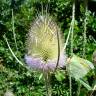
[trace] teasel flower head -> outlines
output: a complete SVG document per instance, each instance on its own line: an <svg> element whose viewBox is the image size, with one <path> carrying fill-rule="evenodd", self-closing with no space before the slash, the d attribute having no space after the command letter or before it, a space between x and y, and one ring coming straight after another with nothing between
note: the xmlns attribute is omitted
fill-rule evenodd
<svg viewBox="0 0 96 96"><path fill-rule="evenodd" d="M66 57L65 53L63 49L64 45L64 40L62 38L59 27L57 25L52 18L52 17L47 14L48 15L41 15L37 17L31 25L31 29L30 29L28 34L27 37L26 44L26 48L28 52L29 53L25 55L25 59L26 63L30 66L29 67L36 69L45 70L51 70L53 71L56 67L56 66L58 62L58 67L60 68L65 66L66 61Z"/></svg>

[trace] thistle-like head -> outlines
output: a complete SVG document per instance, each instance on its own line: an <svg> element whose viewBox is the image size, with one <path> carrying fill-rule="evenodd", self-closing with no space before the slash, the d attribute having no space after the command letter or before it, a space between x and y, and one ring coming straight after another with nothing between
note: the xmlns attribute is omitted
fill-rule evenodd
<svg viewBox="0 0 96 96"><path fill-rule="evenodd" d="M52 63L50 62L55 63L51 65L55 67L53 68L55 68L58 56L58 47L60 50L60 58L63 58L65 60L64 58L66 58L66 56L64 56L63 45L63 40L61 36L60 30L56 23L49 15L39 15L41 16L37 17L31 25L31 28L28 34L26 42L26 48L28 52L28 54L29 56L26 55L25 57L26 61L26 63L33 66L35 64L34 68L35 67L37 66L41 68L41 69L45 67L45 66L49 67L49 65L51 66L50 64ZM59 40L59 44L58 46L58 42ZM57 33L58 31L58 35ZM59 39L58 37L59 35ZM60 64L60 61L59 62ZM64 65L64 62L63 63Z"/></svg>

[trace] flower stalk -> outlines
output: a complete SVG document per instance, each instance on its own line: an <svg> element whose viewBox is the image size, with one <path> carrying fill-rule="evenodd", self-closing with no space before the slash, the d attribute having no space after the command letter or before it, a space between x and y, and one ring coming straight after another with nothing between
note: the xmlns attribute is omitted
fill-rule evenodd
<svg viewBox="0 0 96 96"><path fill-rule="evenodd" d="M51 96L52 94L52 90L50 82L50 75L52 75L48 72L44 73L45 82L46 88L46 96Z"/></svg>

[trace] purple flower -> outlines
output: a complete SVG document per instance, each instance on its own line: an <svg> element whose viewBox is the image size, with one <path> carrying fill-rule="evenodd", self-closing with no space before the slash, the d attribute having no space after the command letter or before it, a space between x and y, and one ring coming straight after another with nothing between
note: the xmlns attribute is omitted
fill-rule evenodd
<svg viewBox="0 0 96 96"><path fill-rule="evenodd" d="M56 69L57 59L51 60L46 61L45 63L45 61L38 57L34 57L26 55L25 56L25 60L27 64L30 68L41 70L45 70L48 71L49 70L54 71L55 67ZM60 56L59 61L58 68L64 67L66 65L66 61L67 57L64 53L61 53Z"/></svg>

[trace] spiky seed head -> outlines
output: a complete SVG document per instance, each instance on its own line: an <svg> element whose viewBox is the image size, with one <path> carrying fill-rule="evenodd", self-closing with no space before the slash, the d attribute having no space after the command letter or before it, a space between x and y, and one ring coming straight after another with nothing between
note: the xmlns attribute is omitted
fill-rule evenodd
<svg viewBox="0 0 96 96"><path fill-rule="evenodd" d="M31 28L28 34L26 45L27 45L28 54L32 56L40 57L45 61L49 60L47 59L52 59L57 58L58 54L58 43L57 36L57 32L58 30L60 41L59 39L60 43L60 47L62 50L62 45L63 45L60 34L60 30L56 24L49 15L45 16L47 15L39 15L41 16L37 17L37 19L32 23Z"/></svg>
<svg viewBox="0 0 96 96"><path fill-rule="evenodd" d="M55 69L56 67L58 56L58 44L57 31L59 35L59 39L60 47L59 45L60 51L60 56L58 64L59 68L64 66L66 62L66 58L67 59L65 54L64 53L63 46L64 42L63 44L63 39L61 37L60 29L58 27L51 17L49 15L45 16L47 15L39 15L41 16L37 17L35 21L31 24L31 28L28 34L26 42L26 46L28 53L29 54L25 55L25 60L28 65L32 68L37 69L49 71L50 69L51 71Z"/></svg>

